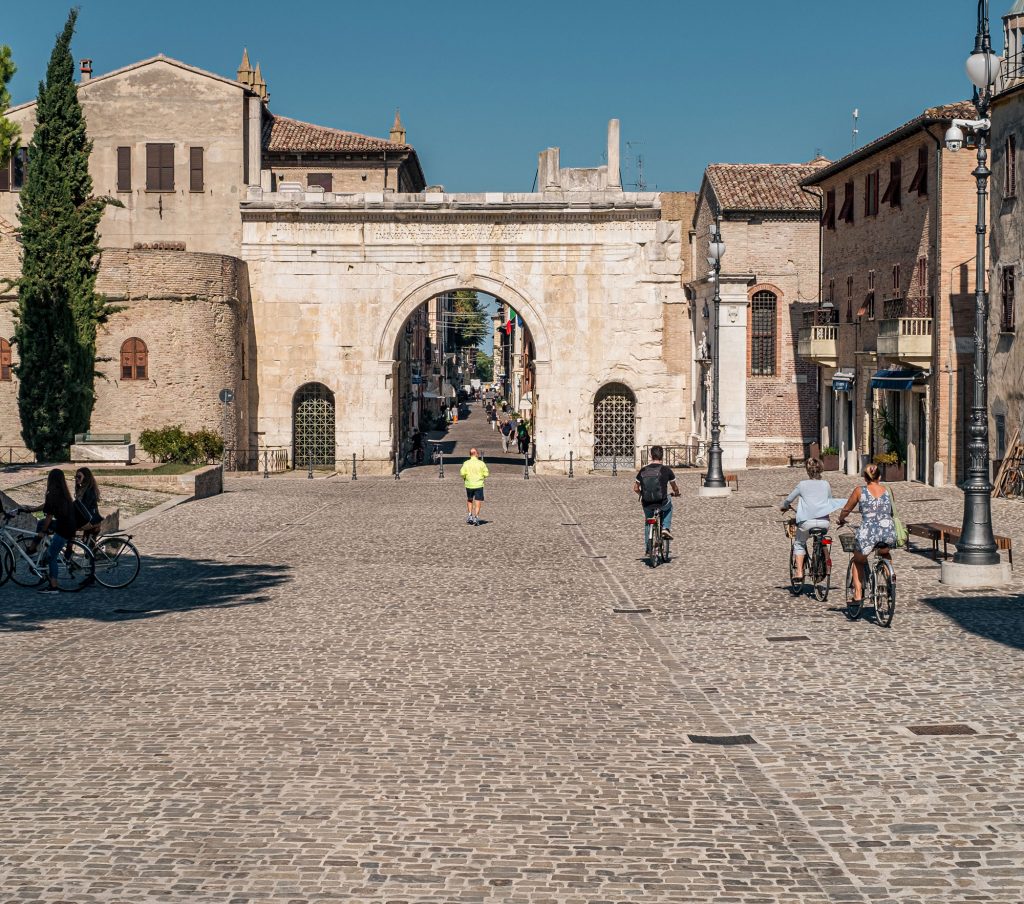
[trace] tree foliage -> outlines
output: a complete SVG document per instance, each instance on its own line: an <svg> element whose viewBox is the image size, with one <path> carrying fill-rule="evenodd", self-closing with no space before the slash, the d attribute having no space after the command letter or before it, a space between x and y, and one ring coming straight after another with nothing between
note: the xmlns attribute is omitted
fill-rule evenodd
<svg viewBox="0 0 1024 904"><path fill-rule="evenodd" d="M479 349L476 354L476 374L479 379L484 382L489 382L493 380L493 357L485 353Z"/></svg>
<svg viewBox="0 0 1024 904"><path fill-rule="evenodd" d="M0 165L5 165L17 144L17 137L19 133L19 127L5 117L5 112L9 109L11 100L7 85L16 71L10 47L6 45L0 45Z"/></svg>
<svg viewBox="0 0 1024 904"><path fill-rule="evenodd" d="M28 169L20 198L19 215L23 253L21 277L17 280L18 298L15 343L18 349L19 405L23 439L42 461L65 459L75 433L88 431L94 400L96 326L110 313L103 298L95 293L98 252L97 227L108 199L93 197L88 165L92 146L77 95L71 46L78 10L72 10L51 54L44 82L39 86L36 127L28 147Z"/></svg>
<svg viewBox="0 0 1024 904"><path fill-rule="evenodd" d="M487 332L487 313L476 292L469 290L457 290L454 294L453 306L455 329L455 343L458 348L467 348L479 346L486 336Z"/></svg>

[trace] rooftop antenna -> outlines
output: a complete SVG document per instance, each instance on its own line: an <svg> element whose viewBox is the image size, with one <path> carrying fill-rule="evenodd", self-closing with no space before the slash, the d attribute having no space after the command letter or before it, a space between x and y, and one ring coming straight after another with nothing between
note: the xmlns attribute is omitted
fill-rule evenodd
<svg viewBox="0 0 1024 904"><path fill-rule="evenodd" d="M859 131L858 127L859 113L859 108L854 108L852 115L853 120L852 135L852 145L851 150L856 150Z"/></svg>
<svg viewBox="0 0 1024 904"><path fill-rule="evenodd" d="M637 151L634 155L634 147L638 147L644 143L641 141L626 141L627 153L627 166L631 163L635 164L636 178L632 184L635 191L640 192L645 192L647 187L643 172L643 155Z"/></svg>

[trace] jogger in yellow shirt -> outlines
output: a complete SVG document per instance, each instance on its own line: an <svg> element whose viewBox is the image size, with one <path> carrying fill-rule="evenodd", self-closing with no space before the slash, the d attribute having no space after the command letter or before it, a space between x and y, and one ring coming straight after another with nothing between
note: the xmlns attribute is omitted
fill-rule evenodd
<svg viewBox="0 0 1024 904"><path fill-rule="evenodd" d="M484 497L484 483L489 474L488 468L479 456L479 451L473 447L470 451L471 457L464 462L460 470L460 475L464 480L467 496L467 516L466 523L478 526L480 522L479 517Z"/></svg>

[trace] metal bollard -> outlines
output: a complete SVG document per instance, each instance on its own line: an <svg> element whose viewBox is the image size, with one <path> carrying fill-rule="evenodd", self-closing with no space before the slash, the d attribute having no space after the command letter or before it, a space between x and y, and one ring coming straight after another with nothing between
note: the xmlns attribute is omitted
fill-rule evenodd
<svg viewBox="0 0 1024 904"><path fill-rule="evenodd" d="M356 459L356 453L352 453L352 467L351 480L357 480Z"/></svg>
<svg viewBox="0 0 1024 904"><path fill-rule="evenodd" d="M524 453L524 479L528 480L530 475L529 474L529 453Z"/></svg>
<svg viewBox="0 0 1024 904"><path fill-rule="evenodd" d="M394 466L394 479L399 481L400 477L400 457L397 449L395 453Z"/></svg>
<svg viewBox="0 0 1024 904"><path fill-rule="evenodd" d="M308 469L307 478L309 479L313 479L313 468L312 455L307 458L308 465Z"/></svg>
<svg viewBox="0 0 1024 904"><path fill-rule="evenodd" d="M269 479L269 452L264 450L264 466L263 479Z"/></svg>
<svg viewBox="0 0 1024 904"><path fill-rule="evenodd" d="M443 452L439 452L439 479L444 479L444 459Z"/></svg>
<svg viewBox="0 0 1024 904"><path fill-rule="evenodd" d="M612 468L611 473L613 477L617 476L617 455L613 452Z"/></svg>
<svg viewBox="0 0 1024 904"><path fill-rule="evenodd" d="M574 452L570 451L569 456L569 465L568 478L574 478L573 463L573 453Z"/></svg>

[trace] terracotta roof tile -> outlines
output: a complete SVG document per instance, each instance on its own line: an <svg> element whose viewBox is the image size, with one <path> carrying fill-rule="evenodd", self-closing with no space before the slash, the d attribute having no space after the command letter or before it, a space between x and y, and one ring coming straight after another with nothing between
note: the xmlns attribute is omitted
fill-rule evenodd
<svg viewBox="0 0 1024 904"><path fill-rule="evenodd" d="M819 206L817 197L801 190L800 183L831 162L823 157L810 162L797 164L712 164L707 167L706 176L723 210L761 211L817 211Z"/></svg>
<svg viewBox="0 0 1024 904"><path fill-rule="evenodd" d="M262 139L264 152L351 152L383 151L412 152L411 146L357 133L320 126L280 116L270 115L264 122Z"/></svg>

